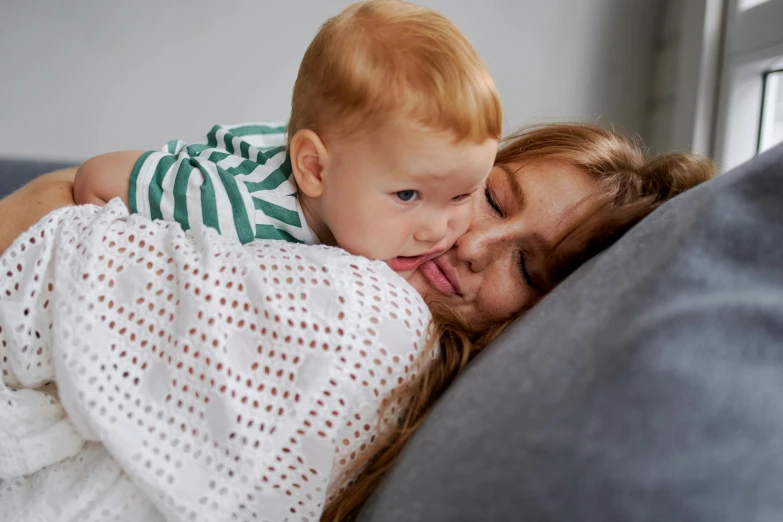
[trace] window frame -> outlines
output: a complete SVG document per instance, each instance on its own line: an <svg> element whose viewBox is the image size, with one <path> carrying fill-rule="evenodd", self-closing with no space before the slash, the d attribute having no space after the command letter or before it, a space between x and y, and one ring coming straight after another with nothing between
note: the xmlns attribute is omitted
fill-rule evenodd
<svg viewBox="0 0 783 522"><path fill-rule="evenodd" d="M722 171L726 171L752 158L757 152L760 140L760 122L764 92L764 74L772 70L779 69L783 63L783 25L776 21L783 20L783 0L769 0L744 10L739 9L739 0L729 0L727 5L723 67L721 80L715 140L713 154Z"/></svg>
<svg viewBox="0 0 783 522"><path fill-rule="evenodd" d="M768 125L774 126L776 112L781 101L776 98L781 95L781 87L780 82L783 82L783 67L778 63L779 67L767 70L763 74L762 82L761 107L759 118L759 125L756 154L758 154L776 144L768 145L764 143L765 129ZM771 91L769 88L769 84L774 74L775 85Z"/></svg>

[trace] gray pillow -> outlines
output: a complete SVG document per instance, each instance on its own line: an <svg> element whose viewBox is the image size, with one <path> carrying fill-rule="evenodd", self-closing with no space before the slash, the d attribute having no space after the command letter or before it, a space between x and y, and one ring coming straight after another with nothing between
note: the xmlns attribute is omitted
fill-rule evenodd
<svg viewBox="0 0 783 522"><path fill-rule="evenodd" d="M443 397L360 516L362 522L459 521L650 522L676 521L741 522L783 520L783 145L665 204L603 255L586 264L486 351Z"/></svg>

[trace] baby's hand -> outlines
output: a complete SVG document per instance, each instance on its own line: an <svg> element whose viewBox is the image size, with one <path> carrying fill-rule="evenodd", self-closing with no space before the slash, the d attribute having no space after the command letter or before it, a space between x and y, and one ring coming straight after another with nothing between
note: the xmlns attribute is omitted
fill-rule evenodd
<svg viewBox="0 0 783 522"><path fill-rule="evenodd" d="M102 206L112 199L120 197L127 206L128 202L129 183L133 167L141 154L141 151L121 151L101 155L89 159L79 167L75 176L73 187L74 202L78 205L91 204Z"/></svg>

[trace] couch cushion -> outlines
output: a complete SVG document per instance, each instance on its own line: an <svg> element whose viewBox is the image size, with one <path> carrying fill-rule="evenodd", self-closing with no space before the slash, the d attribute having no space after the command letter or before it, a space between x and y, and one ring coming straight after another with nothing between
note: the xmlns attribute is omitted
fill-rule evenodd
<svg viewBox="0 0 783 522"><path fill-rule="evenodd" d="M647 218L608 251L581 268L478 358L443 398L400 457L397 464L360 516L361 522L472 521L633 522L638 521L783 521L783 150L782 146L671 201Z"/></svg>

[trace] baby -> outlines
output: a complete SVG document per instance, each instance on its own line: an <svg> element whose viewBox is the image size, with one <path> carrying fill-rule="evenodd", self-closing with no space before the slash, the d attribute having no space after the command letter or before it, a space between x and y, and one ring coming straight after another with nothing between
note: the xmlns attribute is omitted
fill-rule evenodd
<svg viewBox="0 0 783 522"><path fill-rule="evenodd" d="M339 246L353 254L383 260L404 277L420 265L451 247L469 226L472 215L471 197L482 185L493 164L501 129L501 103L491 78L469 41L448 19L433 11L398 0L372 0L353 4L322 26L304 54L294 88L285 144L282 129L263 125L215 126L202 144L169 143L162 152L122 151L94 157L79 167L73 187L76 204L102 204L121 196L130 210L150 218L177 221L186 229L200 223L245 243L260 238ZM281 146L274 147L276 132Z"/></svg>

